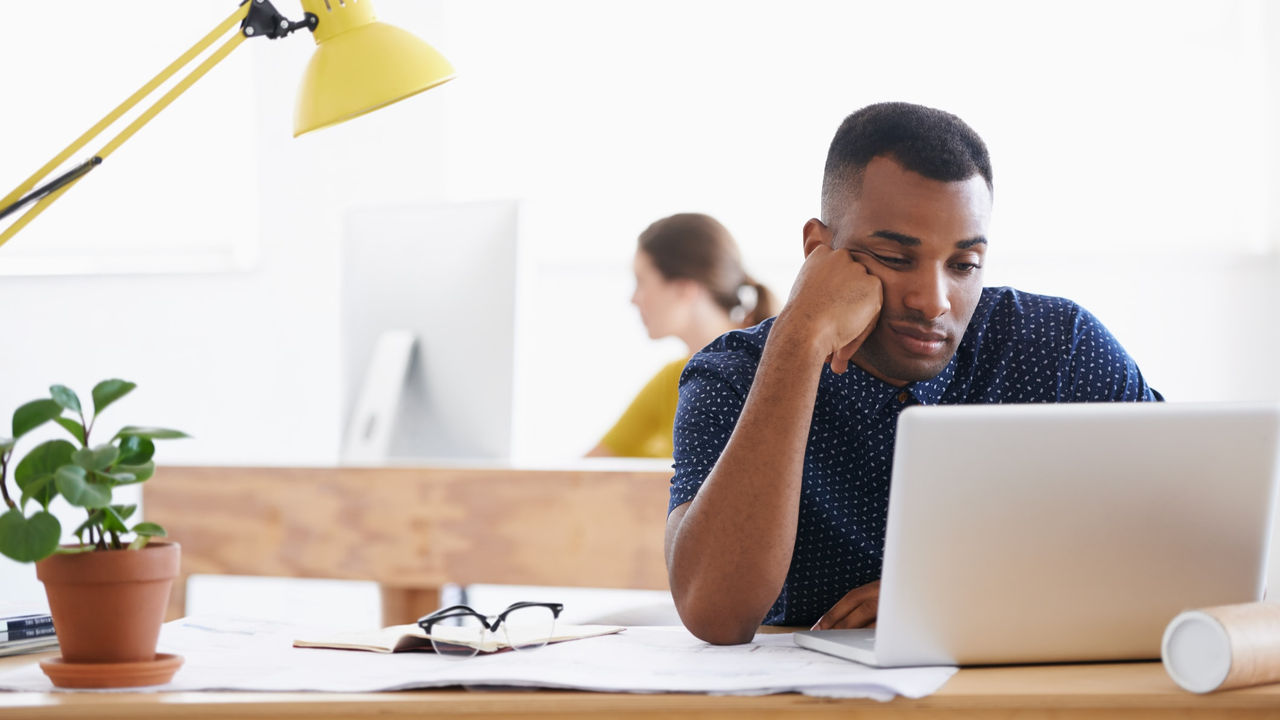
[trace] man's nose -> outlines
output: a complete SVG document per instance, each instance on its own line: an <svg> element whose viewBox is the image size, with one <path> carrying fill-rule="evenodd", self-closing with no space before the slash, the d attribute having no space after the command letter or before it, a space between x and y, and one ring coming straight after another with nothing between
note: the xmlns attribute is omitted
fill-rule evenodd
<svg viewBox="0 0 1280 720"><path fill-rule="evenodd" d="M949 284L944 271L923 270L911 278L909 286L903 300L905 306L921 315L925 320L934 320L946 314L951 309L948 297Z"/></svg>

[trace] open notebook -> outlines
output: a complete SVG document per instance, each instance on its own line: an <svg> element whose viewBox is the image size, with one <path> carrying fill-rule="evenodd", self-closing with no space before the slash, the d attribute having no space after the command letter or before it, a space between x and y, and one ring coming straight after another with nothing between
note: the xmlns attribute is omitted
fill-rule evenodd
<svg viewBox="0 0 1280 720"><path fill-rule="evenodd" d="M384 653L415 651L432 651L431 637L416 624L388 626L379 630L338 632L328 635L294 639L293 646L300 648L319 648L357 650ZM547 642L555 643L617 633L626 629L620 626L600 625L564 625L555 628L555 633ZM480 652L496 652L510 648L500 634L487 633L485 642L474 642L459 633L455 636L448 632L457 628L439 625L432 629L438 640L442 637L451 643L462 644L477 648Z"/></svg>

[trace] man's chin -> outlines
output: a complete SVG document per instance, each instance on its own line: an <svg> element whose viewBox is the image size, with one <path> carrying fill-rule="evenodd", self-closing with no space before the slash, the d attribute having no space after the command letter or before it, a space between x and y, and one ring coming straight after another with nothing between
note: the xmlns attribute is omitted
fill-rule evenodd
<svg viewBox="0 0 1280 720"><path fill-rule="evenodd" d="M900 358L877 352L862 352L869 349L864 347L853 357L853 362L872 375L895 386L902 386L910 383L931 380L943 371L954 354L954 349L948 349L944 357L918 358Z"/></svg>

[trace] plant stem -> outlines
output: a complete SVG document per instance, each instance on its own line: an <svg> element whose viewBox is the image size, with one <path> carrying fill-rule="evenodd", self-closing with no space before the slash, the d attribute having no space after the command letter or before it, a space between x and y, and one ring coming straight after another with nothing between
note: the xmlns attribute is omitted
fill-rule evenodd
<svg viewBox="0 0 1280 720"><path fill-rule="evenodd" d="M16 505L9 495L7 489L7 466L12 450L0 455L0 492L7 507L11 509L17 509Z"/></svg>

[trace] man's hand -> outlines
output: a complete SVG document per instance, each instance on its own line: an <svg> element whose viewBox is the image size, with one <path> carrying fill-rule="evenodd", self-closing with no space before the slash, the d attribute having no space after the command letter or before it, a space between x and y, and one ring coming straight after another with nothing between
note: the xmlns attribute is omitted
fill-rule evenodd
<svg viewBox="0 0 1280 720"><path fill-rule="evenodd" d="M869 584L856 588L848 593L842 598L813 625L812 629L817 630L840 628L860 628L873 626L877 617L880 584L878 580Z"/></svg>
<svg viewBox="0 0 1280 720"><path fill-rule="evenodd" d="M880 280L870 273L854 251L832 249L830 230L816 220L811 220L812 227L808 226L807 255L788 300L777 322L787 326L799 325L805 336L812 337L827 351L826 356L834 372L841 373L847 370L849 361L875 327L880 313L883 296Z"/></svg>

